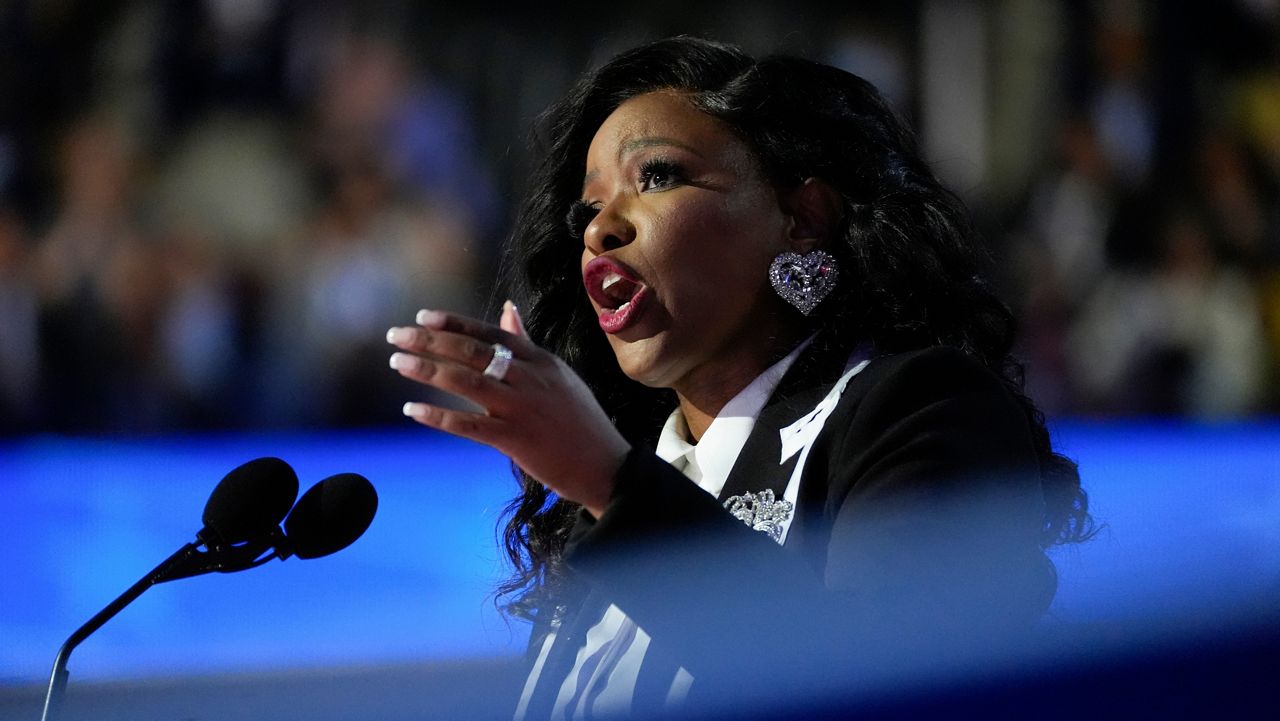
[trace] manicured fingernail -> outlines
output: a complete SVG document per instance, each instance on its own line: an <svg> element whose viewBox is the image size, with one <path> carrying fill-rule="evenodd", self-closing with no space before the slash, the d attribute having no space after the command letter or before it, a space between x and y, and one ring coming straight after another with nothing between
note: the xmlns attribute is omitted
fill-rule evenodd
<svg viewBox="0 0 1280 721"><path fill-rule="evenodd" d="M411 355L403 353L394 353L390 358L390 368L397 370L412 370L417 368L420 362L417 358Z"/></svg>
<svg viewBox="0 0 1280 721"><path fill-rule="evenodd" d="M387 342L393 344L408 340L408 333L406 329L394 327L387 331Z"/></svg>
<svg viewBox="0 0 1280 721"><path fill-rule="evenodd" d="M418 312L416 316L416 321L419 325L426 326L434 326L442 324L445 315L439 311L423 309Z"/></svg>
<svg viewBox="0 0 1280 721"><path fill-rule="evenodd" d="M402 408L403 415L410 417L415 417L424 413L426 408L425 404L409 402L406 402Z"/></svg>
<svg viewBox="0 0 1280 721"><path fill-rule="evenodd" d="M515 333L522 336L526 333L521 315L518 308L513 301L507 299L504 304L504 313L509 312L514 320L515 324Z"/></svg>

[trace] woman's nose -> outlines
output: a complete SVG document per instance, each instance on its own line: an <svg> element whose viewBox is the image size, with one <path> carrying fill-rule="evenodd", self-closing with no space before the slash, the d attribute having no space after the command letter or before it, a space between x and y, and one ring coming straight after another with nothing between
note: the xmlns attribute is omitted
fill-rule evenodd
<svg viewBox="0 0 1280 721"><path fill-rule="evenodd" d="M584 244L593 254L598 255L628 244L635 238L635 228L626 218L622 208L617 201L607 205L600 210L584 230Z"/></svg>

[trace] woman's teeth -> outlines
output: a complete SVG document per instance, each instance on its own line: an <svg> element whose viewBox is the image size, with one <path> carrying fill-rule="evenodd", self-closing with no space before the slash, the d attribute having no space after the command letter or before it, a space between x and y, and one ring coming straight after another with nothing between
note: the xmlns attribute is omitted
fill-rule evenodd
<svg viewBox="0 0 1280 721"><path fill-rule="evenodd" d="M601 281L601 294L608 301L601 304L618 310L619 308L631 300L639 287L637 283L617 273L610 273L605 275Z"/></svg>

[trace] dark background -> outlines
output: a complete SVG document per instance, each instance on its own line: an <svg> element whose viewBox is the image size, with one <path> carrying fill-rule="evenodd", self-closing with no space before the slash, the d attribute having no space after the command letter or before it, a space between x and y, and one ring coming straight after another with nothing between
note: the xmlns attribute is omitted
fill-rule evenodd
<svg viewBox="0 0 1280 721"><path fill-rule="evenodd" d="M217 478L248 457L280 454L298 467L304 485L347 469L373 478L383 505L366 538L338 556L154 588L83 646L71 663L70 709L91 718L456 718L476 704L502 718L525 628L502 626L486 597L501 572L492 528L513 486L497 454L408 425L398 411L416 390L388 369L384 333L424 306L486 312L494 262L527 173L526 136L534 118L585 69L643 40L686 32L835 63L872 79L919 130L929 160L970 206L994 254L993 274L1020 318L1031 393L1049 414L1057 447L1077 460L1103 532L1090 543L1053 552L1063 582L1049 619L1073 641L931 683L923 677L837 707L892 717L987 715L1022 717L1238 716L1274 703L1260 676L1276 666L1275 599L1280 597L1280 427L1280 43L1280 4L1272 0L1177 2L962 1L833 3L768 2L530 3L0 0L0 543L12 559L0 584L0 718L35 718L49 662L65 635L187 539Z"/></svg>
<svg viewBox="0 0 1280 721"><path fill-rule="evenodd" d="M343 427L394 422L407 390L385 367L384 331L425 305L481 313L488 307L494 261L528 171L526 140L533 120L583 70L643 40L684 32L735 42L756 53L789 52L844 66L876 82L914 124L936 169L969 203L995 256L994 273L1019 318L1031 392L1051 415L1229 418L1274 413L1280 406L1276 370L1280 349L1280 13L1275 2L743 2L603 4L272 2L88 2L52 1L0 4L0 432L136 433L168 430Z"/></svg>

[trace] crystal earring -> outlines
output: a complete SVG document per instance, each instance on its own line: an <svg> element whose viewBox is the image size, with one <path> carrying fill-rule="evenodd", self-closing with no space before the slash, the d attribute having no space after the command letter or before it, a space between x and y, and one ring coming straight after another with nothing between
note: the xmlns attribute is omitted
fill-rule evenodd
<svg viewBox="0 0 1280 721"><path fill-rule="evenodd" d="M793 252L784 252L775 258L770 267L769 274L772 285L778 295L806 316L835 288L840 273L834 256L820 250L815 250L803 255Z"/></svg>

